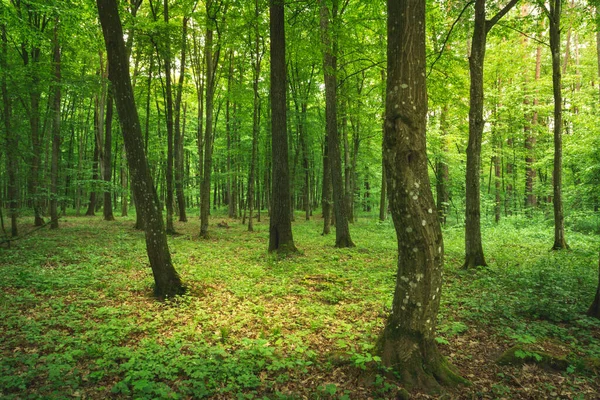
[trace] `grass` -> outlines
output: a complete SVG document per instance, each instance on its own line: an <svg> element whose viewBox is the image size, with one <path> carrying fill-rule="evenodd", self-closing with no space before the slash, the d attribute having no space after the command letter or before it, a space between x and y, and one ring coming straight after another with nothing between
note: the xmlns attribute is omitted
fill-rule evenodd
<svg viewBox="0 0 600 400"><path fill-rule="evenodd" d="M198 239L199 222L175 223L179 235L169 238L173 261L189 290L187 294L170 302L156 302L151 296L153 283L144 248L143 233L134 230L132 217L106 223L97 217L64 217L58 231L43 230L14 243L11 249L0 249L0 397L9 399L34 398L240 398L295 399L394 398L399 388L382 374L373 347L390 308L395 279L396 243L392 223L363 218L351 226L356 249L334 249L334 236L321 237L321 220L294 222L295 242L301 253L282 259L267 253L268 223L256 223L251 234L239 222L216 216L211 223L211 240ZM462 227L449 227L444 232L446 251L445 283L438 326L438 344L448 358L473 385L450 393L458 398L544 398L556 395L565 398L594 398L600 389L594 362L600 357L600 323L583 315L592 300L597 282L598 236L570 231L566 234L572 251L550 252L552 227L540 219L533 222L516 217L484 228L484 244L490 267L472 272L460 271L464 244ZM499 366L495 360L510 346L523 342L552 343L566 353L570 367L564 372L545 370L535 365ZM225 219L230 228L216 228L216 223ZM21 232L32 228L23 224Z"/></svg>

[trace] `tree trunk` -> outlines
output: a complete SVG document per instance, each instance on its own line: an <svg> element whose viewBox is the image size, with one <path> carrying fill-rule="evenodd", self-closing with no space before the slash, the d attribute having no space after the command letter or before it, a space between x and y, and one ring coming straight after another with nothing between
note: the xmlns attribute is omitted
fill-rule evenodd
<svg viewBox="0 0 600 400"><path fill-rule="evenodd" d="M248 182L248 231L253 232L253 212L255 205L255 188L256 174L258 159L258 141L260 126L260 113L259 84L262 55L260 45L261 42L260 37L258 24L255 23L254 39L253 78L253 118L252 141L252 146L250 168ZM255 0L255 17L257 22L259 17L259 5L258 0Z"/></svg>
<svg viewBox="0 0 600 400"><path fill-rule="evenodd" d="M552 56L552 72L554 103L554 150L553 183L554 229L554 242L552 249L557 250L570 248L565 240L564 223L564 216L562 198L562 107L560 51L560 21L562 0L550 0L549 18L550 22L550 44Z"/></svg>
<svg viewBox="0 0 600 400"><path fill-rule="evenodd" d="M99 166L99 153L98 144L96 140L94 140L94 148L92 170L92 188L90 194L88 206L85 216L95 216L96 205L97 201L96 190L97 183L99 179L98 164ZM95 124L97 124L97 118L95 118ZM97 111L94 113L97 114ZM97 128L94 129L97 130Z"/></svg>
<svg viewBox="0 0 600 400"><path fill-rule="evenodd" d="M107 96L105 129L104 152L103 165L104 163L103 176L105 184L104 196L103 215L105 221L115 221L112 208L112 190L110 189L111 185L112 171L112 130L113 108L113 98L112 89L109 88Z"/></svg>
<svg viewBox="0 0 600 400"><path fill-rule="evenodd" d="M178 84L175 103L175 134L174 139L175 185L176 194L179 218L179 222L187 222L185 198L183 183L184 173L184 143L185 131L182 132L180 121L183 88L185 76L187 41L187 26L188 18L184 16L182 27L182 40L181 49L180 68Z"/></svg>
<svg viewBox="0 0 600 400"><path fill-rule="evenodd" d="M297 251L294 243L290 215L290 178L288 160L287 114L286 87L285 38L285 21L283 0L270 0L270 44L271 64L270 79L271 83L270 94L271 101L272 159L272 195L271 214L269 232L269 252L287 253Z"/></svg>
<svg viewBox="0 0 600 400"><path fill-rule="evenodd" d="M442 155L437 161L436 170L436 179L437 209L440 222L444 225L446 224L449 202L449 193L448 189L449 173L449 168L444 155ZM444 154L448 152L447 138L448 130L447 118L448 110L448 105L443 105L440 118L441 146L441 152Z"/></svg>
<svg viewBox="0 0 600 400"><path fill-rule="evenodd" d="M322 205L322 214L324 223L322 235L326 235L330 233L332 206L332 199L331 170L330 168L329 155L327 134L326 132L323 148L323 170L322 193L321 199Z"/></svg>
<svg viewBox="0 0 600 400"><path fill-rule="evenodd" d="M487 32L486 25L485 0L477 0L475 7L475 23L471 46L471 52L469 60L471 84L470 88L469 137L467 151L466 184L465 257L464 268L470 268L487 265L484 256L482 245L480 215L480 188L481 148L484 124L483 113L483 102L484 96L483 85L484 79L483 70L485 54Z"/></svg>
<svg viewBox="0 0 600 400"><path fill-rule="evenodd" d="M50 205L50 217L51 221L50 226L51 229L58 229L58 171L60 151L60 143L61 139L60 134L61 112L61 91L60 87L61 81L61 50L59 42L59 20L56 16L52 42L53 42L53 97L51 108L51 113L53 117L52 122L52 151L51 166Z"/></svg>
<svg viewBox="0 0 600 400"><path fill-rule="evenodd" d="M126 153L124 145L121 152L121 165L120 169L121 181L121 188L122 192L121 197L122 204L121 205L121 217L128 217L128 179L127 168Z"/></svg>
<svg viewBox="0 0 600 400"><path fill-rule="evenodd" d="M531 119L531 125L526 125L526 136L525 140L526 158L526 186L526 208L531 209L537 205L537 199L534 192L534 188L536 173L534 166L535 162L535 151L536 137L535 133L538 122L538 114L537 107L539 104L539 100L536 92L533 102L534 108ZM538 45L536 52L535 81L536 89L541 75L541 58L542 50L541 45Z"/></svg>
<svg viewBox="0 0 600 400"><path fill-rule="evenodd" d="M164 60L165 78L166 83L165 88L166 104L166 108L165 112L166 116L167 138L167 151L166 176L166 230L167 234L176 234L173 222L174 204L174 191L173 178L174 156L174 133L173 110L173 101L171 75L171 54L170 38L167 33L165 47L163 56ZM164 0L163 5L164 23L168 26L169 20L168 0Z"/></svg>
<svg viewBox="0 0 600 400"><path fill-rule="evenodd" d="M341 156L337 123L337 95L336 91L337 83L335 75L337 69L336 60L336 41L331 39L332 33L330 27L330 11L325 0L320 0L320 22L322 42L325 49L323 58L326 104L326 124L328 148L329 152L328 157L332 183L336 224L336 238L335 247L341 248L348 247L354 247L350 234L347 213L347 205L342 174ZM331 17L335 20L337 12L337 0L334 0Z"/></svg>
<svg viewBox="0 0 600 400"><path fill-rule="evenodd" d="M158 199L153 183L144 150L144 144L129 74L129 67L117 5L115 0L97 0L99 15L108 54L108 60L110 67L109 77L113 85L117 109L123 134L128 160L132 175L132 184L135 195L137 209L144 214L147 251L155 282L155 295L160 298L177 295L184 291L179 277L172 264Z"/></svg>
<svg viewBox="0 0 600 400"><path fill-rule="evenodd" d="M201 189L201 223L200 236L208 239L209 235L208 229L210 210L210 199L213 139L213 114L215 83L215 67L218 61L218 52L213 56L213 32L216 15L213 4L213 0L208 0L206 3L207 21L207 28L205 40L206 84L206 122L204 140L204 156L203 177Z"/></svg>
<svg viewBox="0 0 600 400"><path fill-rule="evenodd" d="M393 371L404 387L421 389L427 391L438 391L440 386L464 382L438 351L435 340L435 330L442 286L443 242L439 220L434 210L435 206L428 176L426 146L426 120L427 110L425 40L425 0L388 0L388 59L387 92L384 145L384 156L389 194L390 209L396 231L398 248L398 270L392 308L379 342L382 363Z"/></svg>
<svg viewBox="0 0 600 400"><path fill-rule="evenodd" d="M0 24L0 32L2 43L0 58L0 67L5 71L1 75L1 87L3 103L3 119L5 129L7 156L7 163L6 167L8 175L8 189L9 211L11 222L11 235L14 237L18 236L17 218L18 216L18 199L19 191L17 181L18 171L18 160L17 156L18 142L18 137L12 130L11 122L12 114L12 110L11 97L9 96L7 83L8 59L8 43L5 24Z"/></svg>

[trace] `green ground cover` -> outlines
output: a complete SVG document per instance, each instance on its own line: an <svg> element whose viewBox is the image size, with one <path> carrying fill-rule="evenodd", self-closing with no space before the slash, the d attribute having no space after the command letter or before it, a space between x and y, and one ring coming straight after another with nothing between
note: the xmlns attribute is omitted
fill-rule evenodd
<svg viewBox="0 0 600 400"><path fill-rule="evenodd" d="M255 233L248 233L239 222L216 216L212 220L210 241L198 239L199 223L195 218L186 224L175 223L180 234L169 239L173 260L189 292L173 301L159 302L152 298L152 279L144 248L143 233L134 230L132 217L108 223L97 218L65 216L58 231L44 229L0 249L0 397L8 399L41 398L241 398L292 399L395 398L398 388L385 374L373 349L389 309L395 281L396 242L392 224L364 217L350 227L357 248L333 249L334 236L321 237L321 219L305 222L299 215L293 229L300 254L281 259L267 253L268 222L255 223ZM572 219L567 238L572 250L551 253L552 226L540 218L533 221L514 217L483 228L486 254L490 267L473 272L460 270L464 243L462 227L447 227L444 232L446 251L445 281L438 327L439 348L473 385L450 391L451 398L596 398L600 392L598 373L600 354L600 322L583 316L590 304L597 284L599 236L587 218ZM559 369L535 361L547 351L566 361ZM496 361L510 347L517 345L516 362L501 366ZM229 228L216 228L219 221L225 221ZM33 228L23 224L22 232Z"/></svg>

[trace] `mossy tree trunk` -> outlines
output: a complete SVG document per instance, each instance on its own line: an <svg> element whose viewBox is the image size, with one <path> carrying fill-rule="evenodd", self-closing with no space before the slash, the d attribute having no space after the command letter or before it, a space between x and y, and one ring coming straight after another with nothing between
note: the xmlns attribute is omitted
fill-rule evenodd
<svg viewBox="0 0 600 400"><path fill-rule="evenodd" d="M177 295L184 291L179 277L172 263L158 197L156 193L144 149L144 144L129 73L129 65L123 37L123 33L116 0L97 0L99 14L108 55L109 71L109 78L113 86L115 101L123 134L124 142L127 153L127 159L132 175L131 181L135 197L137 212L142 212L145 225L146 248L155 282L155 295L160 298Z"/></svg>
<svg viewBox="0 0 600 400"><path fill-rule="evenodd" d="M398 247L398 271L392 309L381 337L379 345L383 364L396 372L402 384L409 388L419 388L428 391L437 390L439 386L463 381L446 362L435 345L435 328L442 286L443 244L441 229L430 185L427 167L426 136L427 94L425 80L426 69L425 48L425 0L388 0L388 59L386 109L384 143L384 156L390 209L396 231Z"/></svg>

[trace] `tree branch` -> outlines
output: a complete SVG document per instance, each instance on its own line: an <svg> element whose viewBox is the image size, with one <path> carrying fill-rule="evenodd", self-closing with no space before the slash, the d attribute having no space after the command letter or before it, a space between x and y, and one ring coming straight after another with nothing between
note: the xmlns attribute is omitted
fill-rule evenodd
<svg viewBox="0 0 600 400"><path fill-rule="evenodd" d="M475 0L470 0L463 8L460 13L451 26L450 30L448 32L436 59L434 60L429 69L429 74L428 72L427 76L428 78L432 71L434 66L441 57L452 32L457 23L459 22L467 8L475 2Z"/></svg>
<svg viewBox="0 0 600 400"><path fill-rule="evenodd" d="M492 27L512 8L514 7L519 0L512 0L502 9L491 19L486 21L486 32L489 32Z"/></svg>

